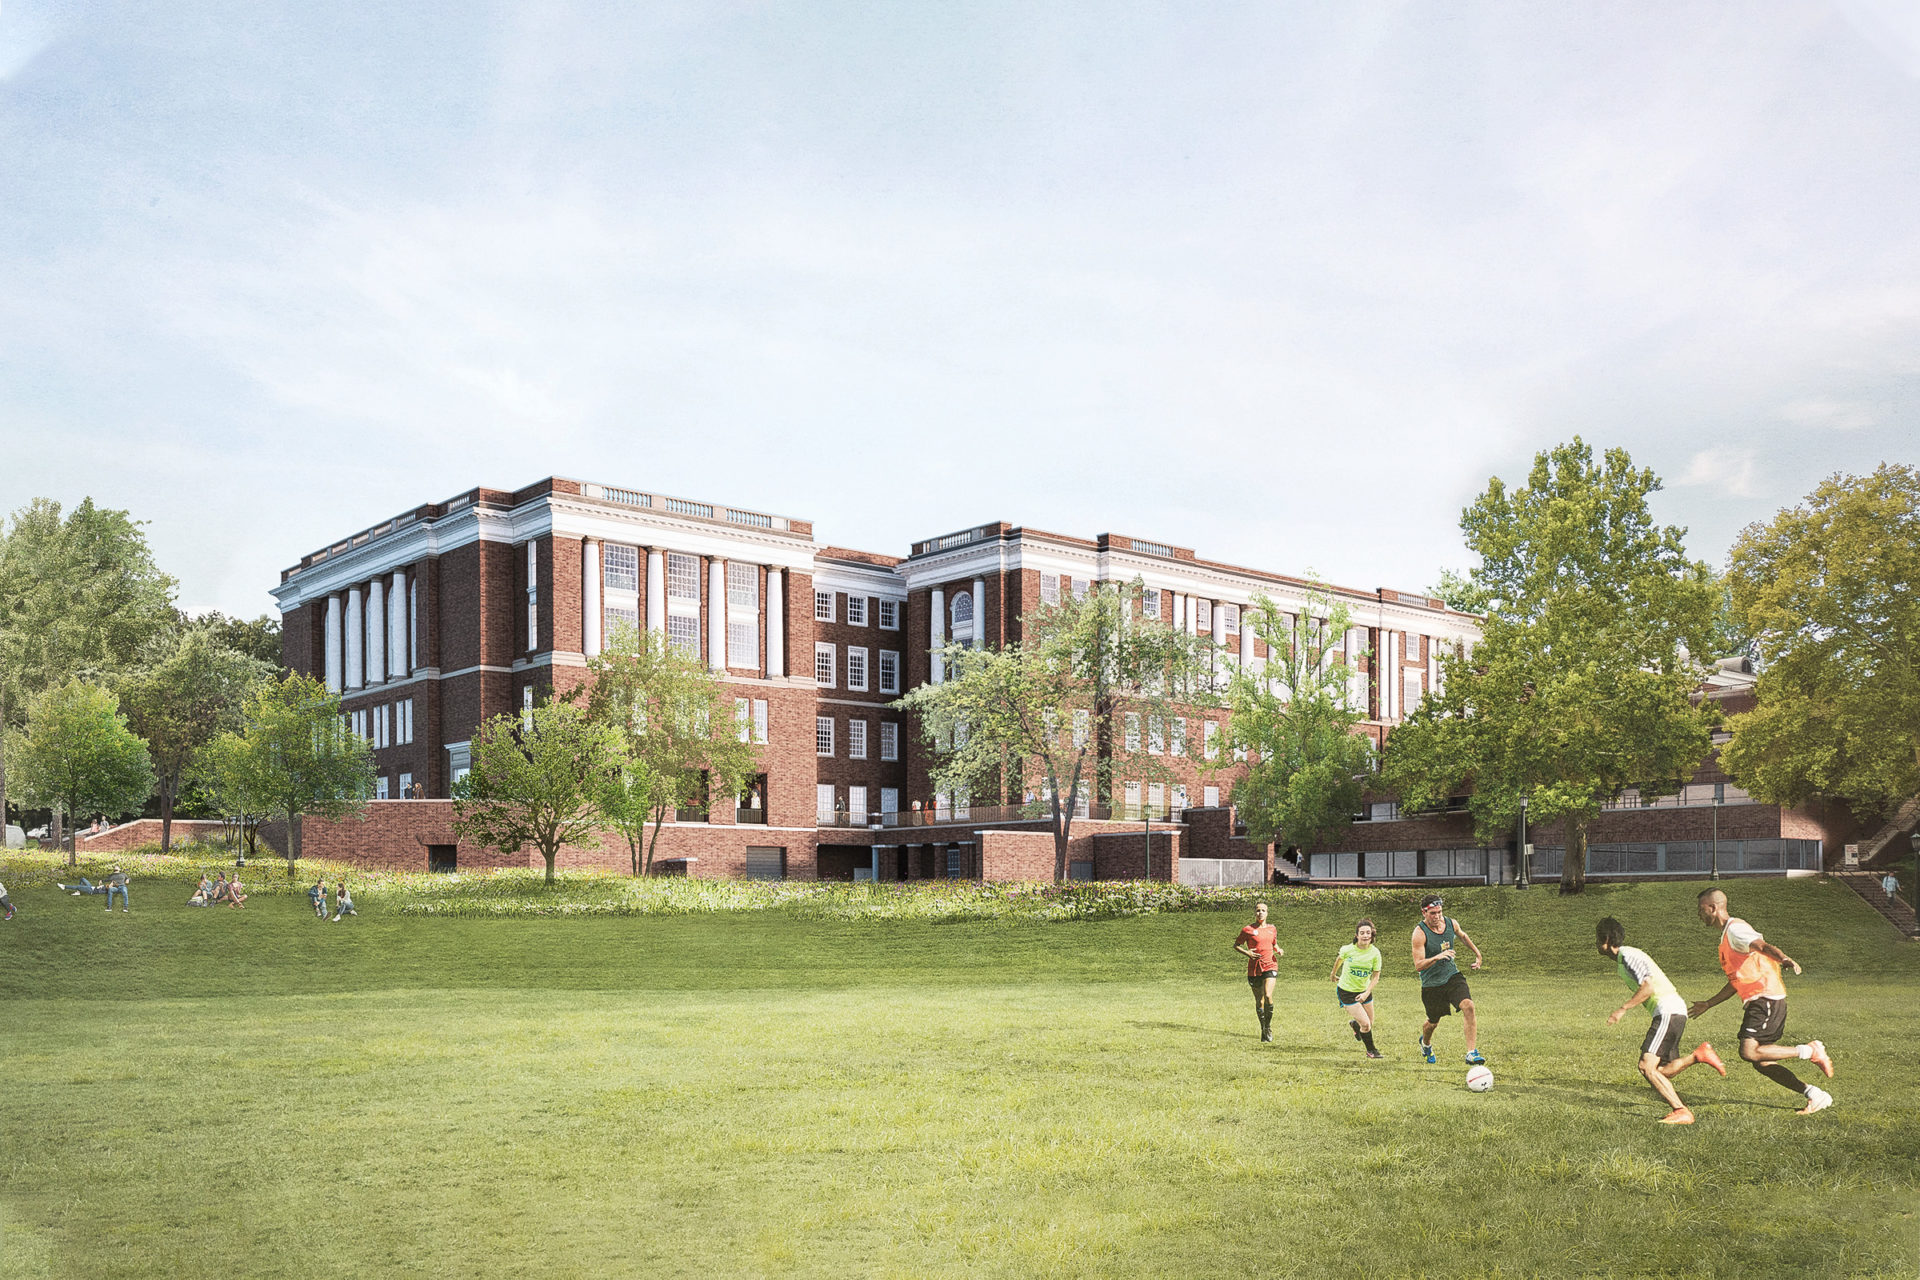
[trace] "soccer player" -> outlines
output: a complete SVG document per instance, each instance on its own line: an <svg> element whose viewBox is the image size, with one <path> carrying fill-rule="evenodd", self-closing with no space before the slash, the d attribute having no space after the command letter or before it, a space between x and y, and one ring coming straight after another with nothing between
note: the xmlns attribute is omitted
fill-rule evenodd
<svg viewBox="0 0 1920 1280"><path fill-rule="evenodd" d="M1263 1042L1272 1042L1271 1022L1273 1011L1273 993L1277 971L1277 958L1285 954L1277 945L1277 930L1267 922L1268 906L1264 901L1255 904L1255 919L1253 924L1243 927L1234 946L1234 951L1247 957L1247 979L1252 991Z"/></svg>
<svg viewBox="0 0 1920 1280"><path fill-rule="evenodd" d="M1703 1041L1684 1059L1677 1054L1688 1017L1684 1000L1656 962L1642 950L1624 945L1625 927L1611 916L1596 922L1596 937L1598 953L1615 960L1618 974L1635 995L1608 1016L1608 1025L1617 1024L1633 1007L1651 1001L1654 1016L1641 1048L1639 1067L1644 1077L1671 1109L1661 1124L1692 1125L1694 1117L1669 1081L1696 1062L1709 1065L1724 1077L1725 1067L1709 1043Z"/></svg>
<svg viewBox="0 0 1920 1280"><path fill-rule="evenodd" d="M1373 1017L1372 996L1383 963L1381 954L1374 942L1376 928L1370 919L1362 919L1357 925L1353 942L1342 946L1330 977L1335 983L1336 997L1341 1010L1352 1014L1349 1023L1356 1039L1362 1041L1369 1059L1379 1059L1384 1056L1376 1049L1372 1032Z"/></svg>
<svg viewBox="0 0 1920 1280"><path fill-rule="evenodd" d="M1468 983L1455 962L1455 940L1464 941L1476 954L1470 967L1477 971L1482 967L1483 955L1478 947L1453 918L1445 916L1442 895L1430 894L1421 900L1422 919L1411 932L1412 961L1418 974L1426 1017L1418 1042L1419 1053L1429 1065L1437 1060L1431 1046L1431 1037L1439 1022L1457 1008L1463 1019L1463 1033L1466 1050L1465 1061L1472 1066L1486 1062L1477 1049L1477 1019Z"/></svg>
<svg viewBox="0 0 1920 1280"><path fill-rule="evenodd" d="M1714 997L1694 1003L1687 1012L1693 1018L1738 993L1745 1007L1739 1031L1741 1057L1767 1078L1803 1096L1808 1102L1796 1114L1810 1115L1832 1106L1832 1096L1814 1084L1804 1084L1781 1062L1795 1058L1812 1061L1829 1079L1833 1074L1833 1063L1824 1045L1818 1040L1790 1047L1779 1045L1786 1022L1786 998L1780 966L1789 965L1797 976L1803 971L1798 963L1769 943L1745 921L1731 916L1725 892L1711 888L1699 894L1698 909L1702 922L1722 930L1718 953L1729 982Z"/></svg>

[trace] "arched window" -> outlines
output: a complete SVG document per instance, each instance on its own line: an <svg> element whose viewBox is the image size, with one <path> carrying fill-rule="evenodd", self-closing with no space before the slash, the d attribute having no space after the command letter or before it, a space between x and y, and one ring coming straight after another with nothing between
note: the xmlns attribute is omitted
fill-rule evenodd
<svg viewBox="0 0 1920 1280"><path fill-rule="evenodd" d="M955 594L950 605L951 625L949 629L949 642L970 648L973 643L973 601L969 592L962 591Z"/></svg>

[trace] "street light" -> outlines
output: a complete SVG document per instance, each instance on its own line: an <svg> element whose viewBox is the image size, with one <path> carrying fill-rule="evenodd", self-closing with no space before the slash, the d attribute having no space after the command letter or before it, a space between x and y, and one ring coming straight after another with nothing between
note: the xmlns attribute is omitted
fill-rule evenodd
<svg viewBox="0 0 1920 1280"><path fill-rule="evenodd" d="M1718 867L1718 846L1717 827L1718 813L1723 800L1723 784L1716 784L1712 805L1712 842L1709 881L1718 881L1720 877Z"/></svg>
<svg viewBox="0 0 1920 1280"><path fill-rule="evenodd" d="M1519 842L1516 855L1519 866L1515 889L1526 889L1531 887L1527 832L1527 819L1528 799L1524 793L1520 799Z"/></svg>

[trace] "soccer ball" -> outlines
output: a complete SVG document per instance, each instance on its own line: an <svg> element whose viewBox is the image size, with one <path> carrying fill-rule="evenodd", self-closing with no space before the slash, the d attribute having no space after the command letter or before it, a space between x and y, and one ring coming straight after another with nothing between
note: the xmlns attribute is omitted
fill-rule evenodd
<svg viewBox="0 0 1920 1280"><path fill-rule="evenodd" d="M1486 1092L1492 1090L1494 1083L1494 1078L1490 1068L1484 1065L1476 1065L1468 1071L1465 1082L1468 1089L1475 1092Z"/></svg>

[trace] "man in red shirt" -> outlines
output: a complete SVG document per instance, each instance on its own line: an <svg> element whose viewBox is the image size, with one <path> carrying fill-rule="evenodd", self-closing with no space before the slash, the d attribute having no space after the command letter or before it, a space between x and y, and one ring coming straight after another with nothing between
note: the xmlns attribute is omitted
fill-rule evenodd
<svg viewBox="0 0 1920 1280"><path fill-rule="evenodd" d="M1277 944L1277 930L1267 922L1268 906L1264 901L1255 905L1255 919L1253 924L1243 927L1234 946L1234 951L1247 957L1248 982L1251 988L1261 1029L1262 1042L1272 1042L1271 1024L1273 1009L1273 993L1277 969L1276 960L1285 953Z"/></svg>

